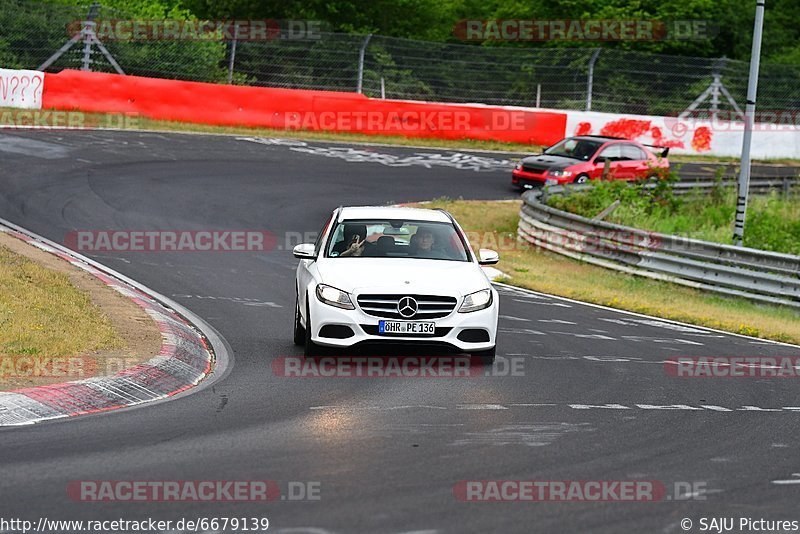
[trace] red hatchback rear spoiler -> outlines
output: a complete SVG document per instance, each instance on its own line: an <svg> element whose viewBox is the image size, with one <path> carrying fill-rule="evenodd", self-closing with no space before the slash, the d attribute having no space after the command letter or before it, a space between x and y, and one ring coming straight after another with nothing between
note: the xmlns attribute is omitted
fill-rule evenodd
<svg viewBox="0 0 800 534"><path fill-rule="evenodd" d="M665 147L654 145L643 145L649 148L656 149L660 149L661 151L659 154L657 150L653 150L654 153L658 156L662 158L666 158L668 156L669 152L669 147Z"/></svg>

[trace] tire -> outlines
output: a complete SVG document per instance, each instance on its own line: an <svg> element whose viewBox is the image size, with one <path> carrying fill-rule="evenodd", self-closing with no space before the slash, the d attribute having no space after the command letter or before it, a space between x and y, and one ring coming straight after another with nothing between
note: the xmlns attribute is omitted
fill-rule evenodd
<svg viewBox="0 0 800 534"><path fill-rule="evenodd" d="M587 183L589 180L589 176L585 174L580 174L574 179L573 183L580 184Z"/></svg>
<svg viewBox="0 0 800 534"><path fill-rule="evenodd" d="M306 325L304 335L304 356L307 358L319 357L325 354L324 348L313 342L311 337L312 325L308 302L306 304Z"/></svg>
<svg viewBox="0 0 800 534"><path fill-rule="evenodd" d="M471 353L471 355L479 358L484 365L490 365L494 362L496 355L496 346L487 349L482 351L478 351Z"/></svg>
<svg viewBox="0 0 800 534"><path fill-rule="evenodd" d="M305 344L306 330L302 325L300 320L299 299L296 295L295 317L294 322L294 345L300 346Z"/></svg>

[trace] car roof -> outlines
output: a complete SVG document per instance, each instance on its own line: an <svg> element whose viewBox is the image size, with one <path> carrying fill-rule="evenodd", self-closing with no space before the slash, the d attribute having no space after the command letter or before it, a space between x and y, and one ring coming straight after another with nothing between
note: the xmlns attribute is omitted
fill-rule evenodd
<svg viewBox="0 0 800 534"><path fill-rule="evenodd" d="M438 210L406 207L386 206L351 206L349 207L343 207L339 218L342 220L386 219L405 220L409 220L450 223L450 220L445 212Z"/></svg>
<svg viewBox="0 0 800 534"><path fill-rule="evenodd" d="M579 136L574 136L573 139L580 139L606 141L630 141L629 139L622 137L611 136L591 135L583 135Z"/></svg>

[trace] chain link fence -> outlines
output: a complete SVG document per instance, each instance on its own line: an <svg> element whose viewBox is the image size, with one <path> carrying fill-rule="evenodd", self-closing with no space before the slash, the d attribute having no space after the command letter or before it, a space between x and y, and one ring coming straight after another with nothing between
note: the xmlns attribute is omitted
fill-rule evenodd
<svg viewBox="0 0 800 534"><path fill-rule="evenodd" d="M322 32L297 37L281 30L266 40L116 40L99 38L126 74L208 82L290 88L363 92L370 97L537 107L655 115L679 115L697 100L697 111L716 109L722 112L744 107L749 64L741 61L660 55L607 48L555 48L475 45L418 41L388 37ZM35 69L41 66L79 30L90 8L7 0L0 0L0 63L1 67ZM762 64L759 88L759 109L785 112L790 121L800 108L800 66ZM45 69L85 68L114 73L113 65L96 49L78 42ZM99 6L94 20L132 20L132 14Z"/></svg>

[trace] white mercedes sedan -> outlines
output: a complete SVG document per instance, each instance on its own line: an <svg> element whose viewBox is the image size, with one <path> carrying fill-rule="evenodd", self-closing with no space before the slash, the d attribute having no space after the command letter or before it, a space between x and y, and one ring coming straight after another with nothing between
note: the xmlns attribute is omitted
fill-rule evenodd
<svg viewBox="0 0 800 534"><path fill-rule="evenodd" d="M476 259L463 230L447 211L401 207L341 207L335 210L319 234L316 242L296 246L292 253L300 260L296 273L297 294L294 327L294 343L305 347L305 356L317 356L332 347L342 349L370 343L389 343L436 345L474 354L486 359L494 359L498 316L498 295L480 266L498 263L497 252L483 248Z"/></svg>

